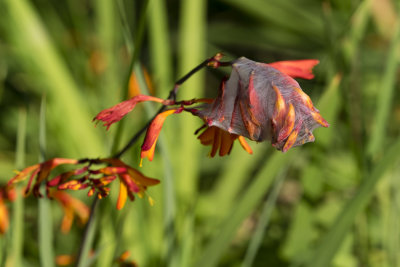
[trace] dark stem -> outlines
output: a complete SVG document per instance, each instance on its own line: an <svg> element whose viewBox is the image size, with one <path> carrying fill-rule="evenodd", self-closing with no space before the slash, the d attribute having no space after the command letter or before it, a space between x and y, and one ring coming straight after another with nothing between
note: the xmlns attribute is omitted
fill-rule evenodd
<svg viewBox="0 0 400 267"><path fill-rule="evenodd" d="M205 60L177 81L174 86L172 90L170 91L167 99L176 101L176 96L180 86L193 75L200 70L205 67L210 66L214 68L222 67L226 66L230 66L234 63L230 61L228 62L220 62L220 60L223 55L219 53L214 56ZM127 144L118 152L112 157L117 158L122 156L139 138L146 130L150 126L151 122L155 117L166 109L166 106L162 106L150 120L146 124L146 125L133 135Z"/></svg>

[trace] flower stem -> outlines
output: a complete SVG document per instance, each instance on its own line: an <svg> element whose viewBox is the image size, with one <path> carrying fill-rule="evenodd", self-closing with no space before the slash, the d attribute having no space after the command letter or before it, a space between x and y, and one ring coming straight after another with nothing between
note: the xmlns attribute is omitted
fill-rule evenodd
<svg viewBox="0 0 400 267"><path fill-rule="evenodd" d="M94 236L97 222L95 219L97 212L97 211L99 204L99 200L97 196L96 196L93 201L92 203L90 215L88 222L86 225L84 235L81 242L78 256L76 262L75 267L83 267L88 266L89 260L89 255L92 243L93 243Z"/></svg>

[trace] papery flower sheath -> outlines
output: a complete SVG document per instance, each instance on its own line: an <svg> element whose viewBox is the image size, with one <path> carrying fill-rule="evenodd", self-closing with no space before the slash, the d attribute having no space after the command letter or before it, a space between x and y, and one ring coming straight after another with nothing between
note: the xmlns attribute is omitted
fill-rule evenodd
<svg viewBox="0 0 400 267"><path fill-rule="evenodd" d="M297 82L290 76L305 78L312 78L311 69L318 61L314 60L284 62L271 64L258 63L243 57L235 61L232 66L233 70L230 77L221 87L218 97L210 104L205 104L194 113L204 119L209 127L214 126L233 134L239 135L258 142L269 139L274 147L285 152L293 146L297 146L314 140L312 133L314 129L321 126L328 127L328 123L323 119L319 112L313 105L309 97L302 90Z"/></svg>

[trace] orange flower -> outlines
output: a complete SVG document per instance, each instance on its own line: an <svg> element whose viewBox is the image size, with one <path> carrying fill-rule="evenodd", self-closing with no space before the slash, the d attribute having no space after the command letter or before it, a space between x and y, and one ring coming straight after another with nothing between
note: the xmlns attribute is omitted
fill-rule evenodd
<svg viewBox="0 0 400 267"><path fill-rule="evenodd" d="M144 197L147 187L158 184L159 180L148 178L138 171L129 166L122 161L116 158L94 159L80 159L82 160L70 159L56 158L51 160L25 168L9 181L8 187L24 180L30 175L29 181L25 191L25 195L30 192L31 184L36 178L33 192L36 197L41 196L39 192L39 187L42 182L46 182L46 188L48 196L56 199L64 206L65 215L62 227L63 231L69 230L71 224L75 213L81 218L81 221L85 221L85 209L84 204L62 192L56 191L50 191L51 187L60 190L80 190L90 188L88 192L88 196L92 196L95 192L98 198L107 197L111 189L107 186L118 177L120 184L120 191L117 206L118 210L123 207L128 196L133 202L135 193L140 197ZM49 178L52 170L56 167L63 164L73 164L76 169L71 170L60 174L50 179ZM150 204L154 203L152 199L148 197ZM80 165L85 164L85 166L77 168L78 164Z"/></svg>
<svg viewBox="0 0 400 267"><path fill-rule="evenodd" d="M13 187L7 186L2 186L4 187L0 187L0 235L4 234L8 229L9 225L9 216L8 211L6 205L7 202L11 202L15 200L16 196L16 191Z"/></svg>
<svg viewBox="0 0 400 267"><path fill-rule="evenodd" d="M64 215L61 226L61 231L64 233L68 233L72 225L75 215L79 218L80 223L84 224L88 221L90 211L89 207L79 200L62 191L55 190L50 192L50 197L58 201L62 206L64 211Z"/></svg>
<svg viewBox="0 0 400 267"><path fill-rule="evenodd" d="M36 164L26 168L20 172L8 182L8 186L14 184L26 179L29 174L32 173L29 179L28 184L25 190L25 196L30 192L32 182L36 176L36 181L34 185L33 192L35 196L41 196L39 189L41 182L47 180L49 176L51 171L55 168L60 165L69 164L76 164L80 162L76 159L58 158L52 159L39 164Z"/></svg>
<svg viewBox="0 0 400 267"><path fill-rule="evenodd" d="M126 202L128 196L132 202L135 199L134 194L136 194L141 198L143 197L148 186L159 184L159 180L151 178L145 176L140 172L127 165L119 159L103 159L102 162L111 164L114 167L100 169L99 172L109 175L113 174L119 177L120 183L120 189L119 196L117 202L117 209L122 209ZM148 196L149 203L152 204L153 200Z"/></svg>
<svg viewBox="0 0 400 267"><path fill-rule="evenodd" d="M2 196L0 194L0 233L1 235L5 233L7 230L9 226L9 217L7 208L5 204Z"/></svg>
<svg viewBox="0 0 400 267"><path fill-rule="evenodd" d="M177 108L179 109L173 109L165 111L157 115L153 120L147 130L145 139L141 148L141 157L142 159L146 157L147 157L149 161L152 161L154 156L154 152L157 140L165 120L168 116L175 113L179 113L184 109L180 108Z"/></svg>
<svg viewBox="0 0 400 267"><path fill-rule="evenodd" d="M97 114L93 121L103 121L105 126L106 126L108 131L110 126L114 123L119 121L137 105L135 104L143 102L150 101L161 103L165 101L159 98L150 96L142 95L137 95L128 100L126 100L110 108L104 110Z"/></svg>

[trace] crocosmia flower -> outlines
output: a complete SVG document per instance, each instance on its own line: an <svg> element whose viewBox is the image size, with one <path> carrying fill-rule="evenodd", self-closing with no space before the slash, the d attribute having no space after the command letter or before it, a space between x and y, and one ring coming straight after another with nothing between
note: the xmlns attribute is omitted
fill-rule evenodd
<svg viewBox="0 0 400 267"><path fill-rule="evenodd" d="M203 118L209 126L214 126L236 135L245 137L254 141L261 141L270 140L273 146L284 152L290 148L315 140L311 132L316 128L322 126L327 127L328 123L323 119L319 112L313 105L309 97L302 90L297 82L289 76L305 78L312 78L311 69L319 61L313 60L305 60L268 64L258 63L243 57L235 61L232 66L233 70L230 77L221 87L218 97L210 104L206 104L194 114Z"/></svg>
<svg viewBox="0 0 400 267"><path fill-rule="evenodd" d="M41 197L39 190L41 183L45 184L48 197L58 200L63 205L65 212L63 227L65 231L69 230L74 214L78 215L82 222L86 221L84 205L66 194L56 190L80 190L89 189L88 196L96 195L100 199L108 196L110 191L109 184L118 178L120 184L120 189L117 204L117 209L122 209L128 197L133 202L135 194L141 198L146 195L147 187L159 184L159 180L147 177L138 171L126 164L122 160L115 158L91 159L79 159L55 158L26 168L20 172L8 182L8 188L28 178L29 176L28 184L25 189L25 196L32 191L35 196ZM51 175L53 170L60 165L68 165L71 170L63 172L54 176ZM147 195L150 204L154 204L152 198ZM31 184L34 183L33 190Z"/></svg>
<svg viewBox="0 0 400 267"><path fill-rule="evenodd" d="M61 225L61 231L64 233L68 233L71 228L74 219L76 214L81 224L85 224L89 217L90 210L88 206L78 199L73 197L64 191L55 190L50 193L50 197L58 201L62 207L64 211L64 216Z"/></svg>
<svg viewBox="0 0 400 267"><path fill-rule="evenodd" d="M275 148L284 152L295 146L314 141L313 130L321 126L325 127L329 126L314 106L308 95L304 93L295 78L313 79L312 67L318 64L318 60L281 61L268 64L256 62L243 57L228 63L219 61L220 54L211 59L208 65L214 68L221 66L232 66L232 71L230 77L222 82L217 97L213 99L198 99L178 101L170 99L166 100L140 95L134 97L101 112L94 118L101 121L108 127L130 112L137 103L145 101L154 101L169 107L178 106L163 111L156 116L148 128L141 152L141 159L146 157L151 161L153 157L156 143L163 124L167 116L185 111L201 118L205 123L201 129L206 128L198 137L202 144L212 146L210 157L216 156L217 152L221 156L229 154L235 140L239 140L242 147L251 154L251 149L244 138L259 142L264 141L270 141ZM179 86L178 82L174 90Z"/></svg>
<svg viewBox="0 0 400 267"><path fill-rule="evenodd" d="M6 204L7 202L11 202L15 200L16 196L16 190L11 186L3 186L1 187L0 188L0 235L4 234L8 229L9 225L9 217L8 210Z"/></svg>

